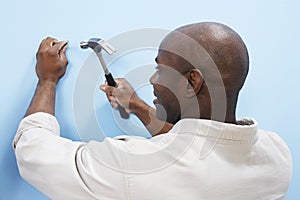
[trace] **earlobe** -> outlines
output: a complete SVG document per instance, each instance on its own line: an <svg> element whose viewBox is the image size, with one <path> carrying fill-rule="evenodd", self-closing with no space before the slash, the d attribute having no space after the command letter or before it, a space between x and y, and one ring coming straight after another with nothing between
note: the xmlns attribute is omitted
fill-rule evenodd
<svg viewBox="0 0 300 200"><path fill-rule="evenodd" d="M192 69L188 74L187 79L186 94L185 96L189 98L197 95L200 91L202 87L203 83L203 77L201 73L198 69Z"/></svg>

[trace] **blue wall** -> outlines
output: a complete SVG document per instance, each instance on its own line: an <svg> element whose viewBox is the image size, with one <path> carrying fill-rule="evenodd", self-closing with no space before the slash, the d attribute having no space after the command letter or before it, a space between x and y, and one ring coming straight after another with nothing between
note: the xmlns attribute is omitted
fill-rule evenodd
<svg viewBox="0 0 300 200"><path fill-rule="evenodd" d="M10 199L14 200L23 199L48 199L20 178L11 145L18 124L24 114L33 94L37 79L34 72L35 60L35 54L41 40L48 35L70 40L68 55L70 63L66 76L61 80L58 89L56 113L61 125L62 136L76 140L85 139L78 134L79 130L75 123L73 99L80 71L91 52L79 49L78 45L80 41L95 36L109 38L130 30L151 27L155 28L172 29L185 24L201 21L219 21L232 27L240 34L246 43L250 52L251 68L249 76L240 97L238 111L238 117L253 117L258 121L260 128L275 131L286 141L292 152L294 164L293 179L286 199L299 199L300 177L300 156L300 137L297 130L300 111L299 57L300 53L300 15L299 11L300 3L295 0L286 0L265 1L255 0L249 1L219 0L203 1L189 0L177 2L168 0L164 1L154 0L145 2L139 1L99 1L94 0L80 1L23 1L9 0L1 3L0 23L1 27L1 37L0 110L0 199ZM116 124L114 115L101 93L97 91L97 86L104 80L100 78L95 86L93 96L95 103L97 121L106 135L113 136L123 133ZM136 52L115 64L123 65L111 69L115 76L123 76L138 65L153 63L154 51L147 52ZM147 84L138 91L144 97L151 102L151 88ZM133 116L131 123L136 125L141 134L147 135L145 131Z"/></svg>

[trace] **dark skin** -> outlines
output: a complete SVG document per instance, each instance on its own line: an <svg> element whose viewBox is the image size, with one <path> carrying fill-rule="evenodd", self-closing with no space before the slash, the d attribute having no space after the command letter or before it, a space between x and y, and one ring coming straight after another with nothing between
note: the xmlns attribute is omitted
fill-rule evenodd
<svg viewBox="0 0 300 200"><path fill-rule="evenodd" d="M117 102L126 108L128 112L136 114L148 129L153 136L164 133L171 129L173 125L183 118L195 118L206 119L229 123L237 124L235 113L239 92L243 85L248 72L249 59L246 47L239 35L227 26L216 23L198 23L181 27L168 35L161 43L156 60L158 66L156 72L150 79L150 83L153 85L154 93L157 98L153 103L163 106L168 116L163 119L160 115L159 108L156 111L156 117L151 116L155 110L148 105L139 98L125 79L118 79L118 88L114 88L106 85L101 85L100 89L106 93L109 100L114 108L118 106ZM183 34L205 49L206 54L200 55L202 52L195 52L195 48L192 48L185 39L179 36L176 32ZM182 58L185 55L172 53L179 49L183 49L184 54L196 57L189 60ZM164 124L160 130L154 130L148 123L159 124ZM212 59L217 69L214 69L211 63L206 60L207 55ZM217 109L212 114L213 106L217 105ZM197 63L193 62L197 57L201 58ZM218 75L221 81L221 85L218 81Z"/></svg>
<svg viewBox="0 0 300 200"><path fill-rule="evenodd" d="M142 122L149 131L152 136L168 132L173 126L173 124L164 121L157 118L156 114L156 110L148 105L143 100L139 98L133 89L128 82L124 79L115 79L118 86L117 90L113 87L106 85L101 85L100 88L102 91L106 91L107 97L111 103L112 107L117 108L119 104L124 107L127 112L135 114Z"/></svg>
<svg viewBox="0 0 300 200"><path fill-rule="evenodd" d="M59 41L53 38L49 37L42 41L37 52L36 57L37 61L36 66L36 72L39 80L36 89L34 96L28 109L25 116L38 112L43 112L55 115L55 102L56 86L59 81L66 71L66 67L68 63L65 53L67 48L67 41Z"/></svg>

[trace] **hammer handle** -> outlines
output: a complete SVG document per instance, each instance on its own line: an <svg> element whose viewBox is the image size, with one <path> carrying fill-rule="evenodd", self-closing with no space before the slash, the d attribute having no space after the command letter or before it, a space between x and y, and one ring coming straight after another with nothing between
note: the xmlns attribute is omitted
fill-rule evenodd
<svg viewBox="0 0 300 200"><path fill-rule="evenodd" d="M111 86L116 87L116 83L111 73L107 74L105 74L105 77L109 86Z"/></svg>
<svg viewBox="0 0 300 200"><path fill-rule="evenodd" d="M107 74L105 74L105 77L109 86L111 86L116 87L116 83L111 73ZM118 108L120 115L123 119L128 119L129 117L129 115L124 108L125 107L123 107L119 105Z"/></svg>

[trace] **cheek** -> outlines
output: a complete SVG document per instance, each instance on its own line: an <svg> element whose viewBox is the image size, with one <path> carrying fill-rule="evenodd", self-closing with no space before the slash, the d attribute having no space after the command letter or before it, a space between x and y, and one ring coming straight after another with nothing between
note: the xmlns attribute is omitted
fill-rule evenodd
<svg viewBox="0 0 300 200"><path fill-rule="evenodd" d="M158 72L154 73L150 79L150 81L152 84L156 84L170 89L173 90L174 84L176 83L177 79L177 77L173 76L172 72L168 71L164 71L162 72Z"/></svg>
<svg viewBox="0 0 300 200"><path fill-rule="evenodd" d="M174 80L170 81L166 79L162 79L158 78L156 84L155 82L156 87L155 87L157 91L159 91L161 96L171 96L177 93L177 85L176 80L174 83Z"/></svg>
<svg viewBox="0 0 300 200"><path fill-rule="evenodd" d="M161 103L162 103L164 107L169 108L167 107L171 107L173 108L178 106L178 95L174 94L175 91L173 89L173 91L169 88L161 87L161 93L159 94L163 95L161 97Z"/></svg>

